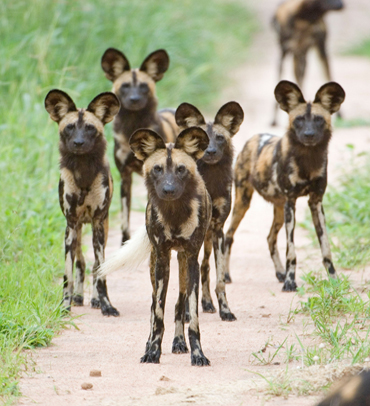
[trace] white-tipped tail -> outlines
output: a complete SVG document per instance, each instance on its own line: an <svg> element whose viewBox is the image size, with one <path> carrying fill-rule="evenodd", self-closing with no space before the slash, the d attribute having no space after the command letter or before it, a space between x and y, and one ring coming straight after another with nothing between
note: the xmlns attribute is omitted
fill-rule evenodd
<svg viewBox="0 0 370 406"><path fill-rule="evenodd" d="M132 238L126 241L121 248L108 258L105 261L98 269L98 277L103 277L117 270L122 267L125 270L130 270L135 269L149 256L151 249L151 244L147 233L146 226L143 226L136 231L132 237Z"/></svg>

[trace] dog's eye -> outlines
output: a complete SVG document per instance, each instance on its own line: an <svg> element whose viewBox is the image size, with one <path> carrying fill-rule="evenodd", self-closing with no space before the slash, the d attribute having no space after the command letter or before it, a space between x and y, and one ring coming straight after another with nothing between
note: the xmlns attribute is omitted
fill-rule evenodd
<svg viewBox="0 0 370 406"><path fill-rule="evenodd" d="M96 132L96 130L95 126L94 126L90 124L86 124L85 127L86 131L90 132L91 133Z"/></svg>
<svg viewBox="0 0 370 406"><path fill-rule="evenodd" d="M69 125L66 125L65 129L67 132L71 132L75 127L75 125L71 123L67 124Z"/></svg>
<svg viewBox="0 0 370 406"><path fill-rule="evenodd" d="M302 125L304 121L304 117L302 116L297 116L294 121L295 124L300 126Z"/></svg>
<svg viewBox="0 0 370 406"><path fill-rule="evenodd" d="M185 165L179 165L177 168L177 173L180 174L180 175L185 173L186 172L186 168Z"/></svg>
<svg viewBox="0 0 370 406"><path fill-rule="evenodd" d="M154 173L157 174L161 174L163 172L163 168L159 165L155 165L153 168Z"/></svg>
<svg viewBox="0 0 370 406"><path fill-rule="evenodd" d="M139 88L140 88L140 92L141 91L144 93L149 91L148 85L145 83L140 83Z"/></svg>
<svg viewBox="0 0 370 406"><path fill-rule="evenodd" d="M225 140L224 136L220 135L218 135L217 134L216 139L218 142L223 142Z"/></svg>
<svg viewBox="0 0 370 406"><path fill-rule="evenodd" d="M324 118L321 116L315 116L314 118L314 122L317 124L322 124L324 122Z"/></svg>
<svg viewBox="0 0 370 406"><path fill-rule="evenodd" d="M124 90L129 88L130 86L130 84L128 83L123 83L121 86L122 90L123 88Z"/></svg>

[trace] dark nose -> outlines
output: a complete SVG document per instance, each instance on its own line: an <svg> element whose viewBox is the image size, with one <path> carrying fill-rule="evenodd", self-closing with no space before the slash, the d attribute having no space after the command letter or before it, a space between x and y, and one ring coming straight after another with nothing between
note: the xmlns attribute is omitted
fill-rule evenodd
<svg viewBox="0 0 370 406"><path fill-rule="evenodd" d="M215 155L217 151L215 147L209 147L208 149L207 147L205 154L207 154L209 156L213 156Z"/></svg>
<svg viewBox="0 0 370 406"><path fill-rule="evenodd" d="M82 140L75 140L74 142L74 146L77 147L81 147L84 143L84 141Z"/></svg>
<svg viewBox="0 0 370 406"><path fill-rule="evenodd" d="M315 135L315 131L311 129L308 129L304 131L304 136L307 138L313 138Z"/></svg>
<svg viewBox="0 0 370 406"><path fill-rule="evenodd" d="M170 196L174 195L175 191L175 186L172 184L168 183L163 186L163 193L168 196Z"/></svg>
<svg viewBox="0 0 370 406"><path fill-rule="evenodd" d="M135 103L139 101L140 99L141 98L137 95L131 95L130 97L130 101Z"/></svg>

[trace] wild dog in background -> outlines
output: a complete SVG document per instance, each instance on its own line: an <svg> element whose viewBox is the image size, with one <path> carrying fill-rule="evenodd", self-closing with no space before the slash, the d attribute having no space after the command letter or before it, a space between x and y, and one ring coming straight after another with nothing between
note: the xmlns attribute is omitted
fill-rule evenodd
<svg viewBox="0 0 370 406"><path fill-rule="evenodd" d="M92 308L101 308L103 315L119 316L119 312L112 306L108 298L106 282L105 278L97 278L96 271L103 261L108 232L108 212L113 191L113 185L108 162L105 155L106 149L106 141L104 135L104 125L112 120L119 109L119 101L113 93L103 93L94 98L86 109L77 109L69 95L59 90L51 90L45 98L45 107L51 118L59 124L60 177L59 188L59 199L61 208L67 220L67 225L65 235L65 270L63 286L64 305L69 311L73 300L74 305L83 306L85 267L85 262L81 248L81 231L83 223L91 223L93 234L93 244L95 259L93 270L93 292L91 303ZM76 257L76 268L75 287L73 281L73 268Z"/></svg>
<svg viewBox="0 0 370 406"><path fill-rule="evenodd" d="M330 277L336 278L336 273L332 261L329 242L326 229L324 212L322 201L327 184L328 145L332 134L331 115L339 110L345 98L345 93L341 86L334 82L327 83L318 90L313 103L306 102L298 86L288 81L282 81L275 87L275 97L281 109L289 113L289 127L287 132L282 138L268 134L260 134L253 137L247 142L237 158L235 170L235 182L236 194L231 223L226 236L226 254L229 260L234 233L249 207L254 190L274 205L274 218L270 233L267 239L277 278L280 282L284 282L283 291L295 291L297 286L295 280L296 258L294 245L295 205L298 197L308 195L308 202L321 248L324 265ZM287 239L286 269L282 265L277 248L277 234L285 222Z"/></svg>
<svg viewBox="0 0 370 406"><path fill-rule="evenodd" d="M330 70L326 46L327 29L326 24L323 18L328 11L337 10L341 10L344 6L342 0L286 0L278 6L273 19L273 26L277 33L279 38L279 44L281 49L278 73L278 81L282 78L283 61L289 53L293 53L294 69L294 73L298 86L302 88L306 67L306 59L308 50L313 47L317 49L321 61L323 66L327 82L332 80ZM277 103L275 106L274 116L272 125L276 125L277 107Z"/></svg>
<svg viewBox="0 0 370 406"><path fill-rule="evenodd" d="M124 54L113 48L108 48L101 59L101 65L106 77L113 82L113 91L121 102L121 107L114 121L114 137L115 141L114 152L115 162L121 176L122 237L122 244L130 238L129 227L132 174L134 172L142 174L143 163L135 157L129 146L129 139L133 132L140 128L148 128L155 131L167 142L173 142L178 132L173 110L168 109L157 111L157 100L155 90L155 83L161 80L169 65L169 56L165 50L157 50L146 57L139 69L131 69L128 60Z"/></svg>
<svg viewBox="0 0 370 406"><path fill-rule="evenodd" d="M185 297L189 298L190 317L189 332L192 365L204 366L209 365L209 361L204 355L201 348L198 315L199 271L198 256L210 223L212 204L204 182L197 169L196 161L203 156L208 144L208 136L201 128L192 127L181 132L174 143L165 144L162 138L152 130L144 129L138 130L130 137L130 145L137 158L144 161L143 172L149 198L146 210L146 225L121 247L119 251L101 266L101 274L106 275L122 266L126 268L135 266L150 255L150 273L153 290L151 313L151 329L144 356L140 360L144 363L159 363L164 329L164 311L169 278L171 250L176 250L179 263L179 296L175 310L175 335L172 348L172 353L187 353L188 351L184 335L185 309Z"/></svg>
<svg viewBox="0 0 370 406"><path fill-rule="evenodd" d="M231 312L226 298L225 285L225 280L230 281L229 275L225 273L225 247L223 227L231 209L231 194L233 174L232 172L233 154L232 138L238 131L244 117L243 109L237 102L229 102L220 108L215 117L214 122L206 122L203 116L196 107L185 102L179 106L175 115L178 126L182 129L194 126L202 128L207 134L209 138L209 144L202 158L197 162L198 170L204 180L212 201L212 220L204 241L204 256L201 267L202 289L202 306L204 312L214 313L216 310L213 304L210 292L209 261L213 244L215 259L217 280L216 285L216 293L219 304L219 313L222 320L232 321L236 320L235 315Z"/></svg>
<svg viewBox="0 0 370 406"><path fill-rule="evenodd" d="M330 406L334 405L339 406L370 406L370 370L363 370L359 373L342 379L336 383L327 397L323 400L316 406Z"/></svg>

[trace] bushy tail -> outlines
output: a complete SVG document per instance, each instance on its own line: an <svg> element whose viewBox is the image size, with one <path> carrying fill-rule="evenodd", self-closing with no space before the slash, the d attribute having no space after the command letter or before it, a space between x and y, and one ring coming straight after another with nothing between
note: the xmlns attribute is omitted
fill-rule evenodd
<svg viewBox="0 0 370 406"><path fill-rule="evenodd" d="M149 256L151 249L151 244L147 233L146 226L143 226L135 232L131 239L127 240L122 247L107 259L105 261L98 269L98 276L103 277L117 270L122 267L126 270L135 269Z"/></svg>

